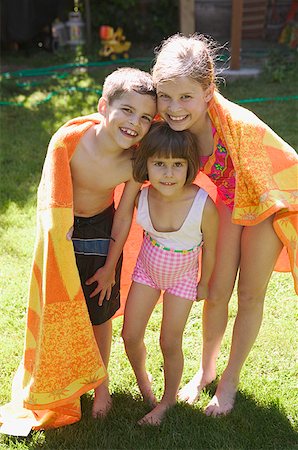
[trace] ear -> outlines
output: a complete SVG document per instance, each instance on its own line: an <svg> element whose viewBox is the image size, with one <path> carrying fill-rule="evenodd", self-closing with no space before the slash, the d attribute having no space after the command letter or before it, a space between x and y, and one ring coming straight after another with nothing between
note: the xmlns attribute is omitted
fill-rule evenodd
<svg viewBox="0 0 298 450"><path fill-rule="evenodd" d="M213 83L205 90L204 94L204 98L207 103L211 100L214 94L215 87Z"/></svg>
<svg viewBox="0 0 298 450"><path fill-rule="evenodd" d="M98 102L98 111L101 115L105 117L106 110L107 106L107 100L102 97L101 97Z"/></svg>

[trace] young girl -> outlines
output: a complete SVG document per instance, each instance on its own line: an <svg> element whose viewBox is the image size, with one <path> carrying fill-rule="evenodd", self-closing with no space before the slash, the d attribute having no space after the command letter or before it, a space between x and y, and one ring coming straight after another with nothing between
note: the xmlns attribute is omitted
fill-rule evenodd
<svg viewBox="0 0 298 450"><path fill-rule="evenodd" d="M176 397L183 370L182 335L193 301L204 299L208 294L208 284L214 266L217 231L217 211L214 203L205 191L192 183L198 171L198 152L195 138L188 130L177 134L163 121L152 125L151 129L140 145L134 165L134 178L141 183L147 180L152 184L142 189L137 199L137 222L144 228L144 236L142 245L132 277L133 281L126 304L124 318L123 337L127 354L136 376L137 382L144 399L155 408L137 423L144 424L159 425L169 407L176 403ZM161 327L160 344L164 359L165 390L162 399L158 405L151 389L150 377L145 368L146 352L144 342L145 329L151 314L160 296L161 290L164 290L163 303L163 315ZM201 277L198 285L198 259L203 242Z"/></svg>
<svg viewBox="0 0 298 450"><path fill-rule="evenodd" d="M216 262L203 312L203 342L201 366L196 375L179 393L179 398L191 404L197 400L201 390L216 378L216 362L228 317L228 305L238 270L238 312L235 320L230 355L227 366L218 384L215 395L205 410L207 415L215 416L228 413L233 409L241 369L257 337L262 320L264 298L270 277L283 246L287 247L295 284L297 290L297 156L294 150L251 112L226 100L215 90L214 53L212 47L204 37L196 35L189 37L174 35L166 40L158 51L153 71L153 78L157 88L159 113L172 129L178 131L189 129L197 137L201 169L216 184L218 195L219 229Z"/></svg>

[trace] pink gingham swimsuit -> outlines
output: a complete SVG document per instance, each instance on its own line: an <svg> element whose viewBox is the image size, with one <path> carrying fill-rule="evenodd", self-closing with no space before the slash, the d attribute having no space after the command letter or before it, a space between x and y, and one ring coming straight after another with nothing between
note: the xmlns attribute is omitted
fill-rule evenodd
<svg viewBox="0 0 298 450"><path fill-rule="evenodd" d="M207 192L199 188L186 218L179 230L172 232L160 232L154 229L150 216L148 201L148 193L150 186L142 189L139 199L136 221L141 225L144 230L144 238L132 277L133 281L150 286L155 289L163 290L176 296L194 301L197 297L198 269L199 268L198 259L202 244L201 220L205 203L208 196Z"/></svg>

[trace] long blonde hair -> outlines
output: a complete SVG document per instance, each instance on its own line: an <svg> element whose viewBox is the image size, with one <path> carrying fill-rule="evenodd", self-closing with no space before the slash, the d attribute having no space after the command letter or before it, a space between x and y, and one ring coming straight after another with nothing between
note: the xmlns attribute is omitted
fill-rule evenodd
<svg viewBox="0 0 298 450"><path fill-rule="evenodd" d="M217 46L215 42L210 39L196 33L188 37L182 35L178 33L162 42L161 46L156 49L156 54L155 63L152 70L153 81L155 85L162 82L182 77L189 77L200 83L204 90L208 88L211 84L216 82L215 69L215 59L217 52Z"/></svg>

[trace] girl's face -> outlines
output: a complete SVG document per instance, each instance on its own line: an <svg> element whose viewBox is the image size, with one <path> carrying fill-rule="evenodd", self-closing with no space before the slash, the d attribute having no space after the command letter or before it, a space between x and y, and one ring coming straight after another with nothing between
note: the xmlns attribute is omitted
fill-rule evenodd
<svg viewBox="0 0 298 450"><path fill-rule="evenodd" d="M147 164L148 178L154 188L164 196L168 197L172 197L180 193L184 186L186 181L188 168L188 163L186 159L180 158L166 158L153 155L152 157L148 158Z"/></svg>
<svg viewBox="0 0 298 450"><path fill-rule="evenodd" d="M180 131L188 129L195 134L199 132L206 124L208 104L213 95L214 89L213 85L205 90L202 88L201 84L188 77L182 77L156 84L157 85L158 112L168 123L173 130Z"/></svg>

